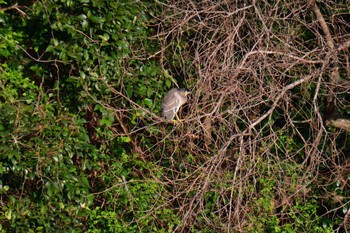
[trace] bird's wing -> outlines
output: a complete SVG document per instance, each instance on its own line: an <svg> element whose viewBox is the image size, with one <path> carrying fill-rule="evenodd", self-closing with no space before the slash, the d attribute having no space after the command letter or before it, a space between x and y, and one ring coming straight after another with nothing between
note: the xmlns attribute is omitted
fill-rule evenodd
<svg viewBox="0 0 350 233"><path fill-rule="evenodd" d="M162 106L165 111L168 111L176 109L179 107L179 100L177 96L176 95L172 95L170 96L166 96L168 97L164 99Z"/></svg>
<svg viewBox="0 0 350 233"><path fill-rule="evenodd" d="M179 109L179 100L178 96L174 93L168 93L164 98L162 105L163 112L163 116L170 120L173 118Z"/></svg>

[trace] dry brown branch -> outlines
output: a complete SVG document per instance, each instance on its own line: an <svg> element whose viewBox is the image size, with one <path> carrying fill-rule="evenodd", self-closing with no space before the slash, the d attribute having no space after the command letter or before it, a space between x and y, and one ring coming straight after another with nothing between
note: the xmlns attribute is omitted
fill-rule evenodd
<svg viewBox="0 0 350 233"><path fill-rule="evenodd" d="M322 14L315 1L316 0L310 0L310 3L315 13L325 35L326 41L329 47L332 49L335 47L334 44L334 42L328 26L325 19Z"/></svg>
<svg viewBox="0 0 350 233"><path fill-rule="evenodd" d="M180 217L181 222L174 228L174 232L189 232L193 229L205 231L209 229L214 232L249 232L264 224L260 220L275 216L281 226L285 224L298 225L288 217L292 212L296 216L303 215L294 208L296 203L306 203L315 196L314 187L318 183L323 193L318 200L323 204L326 196L332 196L326 188L334 184L334 178L325 179L319 171L325 168L331 168L330 177L341 172L337 162L344 153L346 142L340 143L339 137L345 137L342 132L328 130L327 125L347 130L348 126L334 124L338 119L327 117L326 99L337 107L345 109L350 105L346 96L350 89L347 81L339 82L340 77L346 76L348 66L350 29L344 20L322 14L315 1L226 1L179 1L157 2L166 12L160 20L159 31L152 39L161 38L161 50L147 58L159 58L159 62L175 79L179 76L184 86L192 91L190 100L180 114L185 121L175 125L167 125L161 117L129 98L123 91L123 85L118 89L114 86L110 88L116 100L123 100L125 106L117 108L104 104L107 109L115 110L117 122L113 125L116 135L126 135L132 138L132 147L138 147L138 153L163 166L164 177L154 179L167 186L171 197L168 203ZM135 111L139 112L140 116L134 128L130 128L129 117ZM338 207L325 211L327 216L338 211ZM142 144L145 137L152 142L152 146ZM339 205L346 205L347 200L339 198ZM173 63L174 55L181 59ZM144 60L147 56L138 59Z"/></svg>
<svg viewBox="0 0 350 233"><path fill-rule="evenodd" d="M350 120L348 119L336 118L338 119L331 119L326 121L326 125L331 126L337 128L339 128L346 131L346 132L350 132Z"/></svg>
<svg viewBox="0 0 350 233"><path fill-rule="evenodd" d="M4 11L4 12L9 10L13 10L14 9L18 11L22 16L27 17L27 14L19 8L21 7L17 5L19 4L17 3L13 5L8 7L0 8L0 11Z"/></svg>
<svg viewBox="0 0 350 233"><path fill-rule="evenodd" d="M343 43L339 46L337 50L340 51L347 49L350 47L350 40L348 41Z"/></svg>
<svg viewBox="0 0 350 233"><path fill-rule="evenodd" d="M191 90L197 90L190 106L191 117L200 120L187 122L187 131L192 134L203 135L204 149L194 140L190 153L207 161L202 168L207 176L200 176L194 181L202 187L184 186L176 181L172 184L187 191L196 190L197 195L190 197L186 194L180 202L184 215L183 221L177 230L184 233L188 224L196 224L203 207L203 193L212 191L215 186L215 180L220 179L220 183L225 183L231 188L220 193L220 197L225 201L226 205L217 204L218 221L227 224L219 231L234 232L246 231L250 224L249 213L254 205L246 197L259 197L258 193L247 191L245 187L252 185L249 180L259 180L263 175L258 167L262 158L279 161L279 165L294 161L299 153L306 154L310 160L306 160L297 168L302 175L297 189L293 191L280 190L276 195L276 206L290 205L301 194L311 192L307 187L317 178L310 179L306 174L315 172L320 163L325 162L321 155L325 152L326 132L322 118L323 112L321 108L326 88L335 94L334 82L325 80L328 75L339 77L338 69L331 67L338 61L334 41L324 18L314 1L310 3L325 36L329 49L316 45L312 48L304 46L296 33L299 26L285 21L290 17L313 32L322 40L322 36L315 30L315 26L304 20L306 13L304 4L298 3L288 5L291 10L289 16L282 16L278 5L265 5L255 0L252 5L242 6L232 3L216 3L207 1L202 3L194 2L187 4L167 2L169 10L169 21L175 25L163 33L169 37L182 39L182 30L194 30L192 49L194 50L196 71L199 75L197 80L187 80L195 85ZM291 138L299 138L305 144L296 153L274 154L270 152L280 143L279 131L294 129ZM277 131L272 120L280 113L284 127ZM306 138L300 125L310 128L310 136ZM307 100L302 106L293 104L298 97ZM345 42L338 47L338 51L345 51L349 43ZM218 9L223 9L234 14L217 13ZM295 121L296 115L303 116L301 121ZM211 143L208 147L208 135L211 135ZM280 176L285 177L284 171L280 169ZM232 178L227 180L220 178L226 176ZM315 85L315 89L309 89L310 85ZM205 224L213 224L208 219ZM299 93L302 97L291 94ZM180 134L176 139L182 140ZM207 152L210 158L204 157Z"/></svg>
<svg viewBox="0 0 350 233"><path fill-rule="evenodd" d="M330 78L331 87L328 94L327 102L327 107L328 111L335 111L336 103L336 98L334 89L337 85L337 84L341 82L339 70L338 58L338 54L336 53L335 53L332 58L334 66L331 68L330 75L329 74ZM310 0L310 3L320 25L325 35L325 38L328 45L331 50L335 50L335 45L329 28L324 17L323 16L315 1L316 0ZM342 120L342 124L338 124L338 121L336 121L332 120L329 124L334 126L335 127L344 129L344 125ZM340 45L336 51L340 51L346 48L348 43L347 42Z"/></svg>
<svg viewBox="0 0 350 233"><path fill-rule="evenodd" d="M251 129L252 129L266 118L272 114L272 113L278 105L278 103L283 97L286 93L287 91L295 87L296 86L301 84L307 81L312 77L315 75L310 75L306 77L305 77L294 82L284 87L273 103L270 109L263 115L253 122L253 123L249 125L248 130L250 133Z"/></svg>

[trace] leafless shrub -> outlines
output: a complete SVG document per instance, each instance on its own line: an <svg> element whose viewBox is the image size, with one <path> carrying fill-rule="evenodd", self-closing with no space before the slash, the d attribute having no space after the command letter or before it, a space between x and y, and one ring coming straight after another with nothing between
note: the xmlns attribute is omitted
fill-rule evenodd
<svg viewBox="0 0 350 233"><path fill-rule="evenodd" d="M180 1L158 2L165 12L159 26L157 36L164 42L160 60L165 68L170 70L174 76L183 76L186 86L192 90L191 99L180 115L185 121L172 126L165 124L163 120L148 111L149 119L161 128L161 132L149 132L149 136L154 137L157 143L151 148L143 148L136 135L134 146L144 158L157 160L165 166L164 179L173 198L169 201L169 205L180 213L182 221L174 231L187 233L191 228L198 229L210 228L219 232L242 232L259 227L259 218L268 218L272 215L277 216L280 224L287 223L294 224L287 213L299 214L293 206L297 200L306 200L320 193L315 193L315 187L324 190L323 197L337 198L326 188L337 180L343 180L344 187L349 185L341 162L346 156L347 137L340 127L329 131L325 123L327 119L347 119L342 115L349 106L348 98L350 71L349 59L350 33L349 14L341 13L349 10L348 3L330 0L321 4L314 1L239 1L235 0L219 1ZM182 58L183 63L173 67L171 59L174 54ZM125 130L126 134L137 135L146 128ZM338 199L341 207L349 204L347 198ZM261 203L264 199L269 207L263 208ZM130 100L136 108L146 110ZM329 214L337 208L322 214Z"/></svg>

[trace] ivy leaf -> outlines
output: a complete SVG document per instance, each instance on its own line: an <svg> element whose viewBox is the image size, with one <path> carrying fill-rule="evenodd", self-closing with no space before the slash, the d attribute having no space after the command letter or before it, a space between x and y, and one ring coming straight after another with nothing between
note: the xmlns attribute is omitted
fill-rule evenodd
<svg viewBox="0 0 350 233"><path fill-rule="evenodd" d="M104 118L100 120L100 124L101 126L105 125L110 126L112 125L112 121L108 119Z"/></svg>
<svg viewBox="0 0 350 233"><path fill-rule="evenodd" d="M147 98L145 100L144 98L144 103L148 108L152 108L153 104L153 101L151 99Z"/></svg>

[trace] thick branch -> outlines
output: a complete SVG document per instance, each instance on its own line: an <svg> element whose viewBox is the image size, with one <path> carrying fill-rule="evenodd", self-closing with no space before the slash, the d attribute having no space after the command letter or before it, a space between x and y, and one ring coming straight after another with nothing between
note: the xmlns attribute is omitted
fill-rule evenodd
<svg viewBox="0 0 350 233"><path fill-rule="evenodd" d="M344 50L350 47L350 40L348 41L347 41L340 45L337 50L340 51Z"/></svg>
<svg viewBox="0 0 350 233"><path fill-rule="evenodd" d="M326 41L329 47L333 49L335 47L334 44L329 28L322 14L315 1L316 0L310 0L310 4L312 5L313 10L317 17L317 19L319 22L325 35L326 39Z"/></svg>
<svg viewBox="0 0 350 233"><path fill-rule="evenodd" d="M335 48L334 42L328 26L322 14L315 1L316 0L311 0L309 1L320 25L325 35L325 38L328 45L333 51ZM339 66L336 62L337 59L333 57L332 60L335 61L331 72L330 73L330 82L336 86L336 84L340 82L340 79ZM327 100L327 109L331 109L336 105L335 100L336 98L334 92L334 88L332 88L329 92L329 96ZM337 57L337 54L333 55Z"/></svg>
<svg viewBox="0 0 350 233"><path fill-rule="evenodd" d="M326 124L327 126L331 126L337 128L339 128L347 132L350 132L350 119L338 118L339 119L334 119L326 120Z"/></svg>
<svg viewBox="0 0 350 233"><path fill-rule="evenodd" d="M25 12L21 10L19 6L18 7L18 3L17 3L13 5L8 7L0 8L0 11L5 11L3 12L14 9L18 11L19 13L25 17L27 16Z"/></svg>

